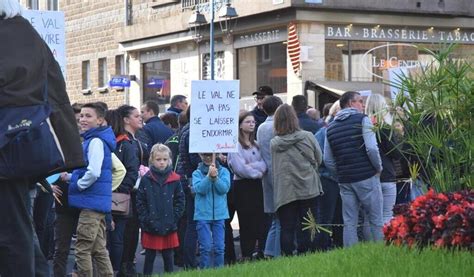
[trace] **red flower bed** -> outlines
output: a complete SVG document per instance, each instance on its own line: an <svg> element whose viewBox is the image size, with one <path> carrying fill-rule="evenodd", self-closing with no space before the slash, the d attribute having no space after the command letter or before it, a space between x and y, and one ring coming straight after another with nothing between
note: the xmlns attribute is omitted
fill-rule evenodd
<svg viewBox="0 0 474 277"><path fill-rule="evenodd" d="M384 226L384 233L386 242L391 244L424 247L430 245L449 248L453 247L474 250L474 190L451 193L436 193L431 189L427 194L416 198L412 203L394 206L394 217L389 223Z"/></svg>

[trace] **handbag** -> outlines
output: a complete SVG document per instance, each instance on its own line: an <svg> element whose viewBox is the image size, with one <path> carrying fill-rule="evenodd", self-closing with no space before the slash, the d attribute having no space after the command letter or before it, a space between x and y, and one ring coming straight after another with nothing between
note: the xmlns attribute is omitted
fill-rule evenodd
<svg viewBox="0 0 474 277"><path fill-rule="evenodd" d="M117 215L121 215L125 216L129 214L130 212L130 198L131 200L130 194L112 192L112 214Z"/></svg>

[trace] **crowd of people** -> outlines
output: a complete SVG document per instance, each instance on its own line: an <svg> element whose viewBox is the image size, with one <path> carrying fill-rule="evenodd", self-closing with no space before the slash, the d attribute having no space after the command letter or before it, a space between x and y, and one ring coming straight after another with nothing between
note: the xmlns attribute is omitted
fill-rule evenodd
<svg viewBox="0 0 474 277"><path fill-rule="evenodd" d="M165 272L172 272L175 265L189 269L216 267L243 261L250 261L331 249L335 247L350 246L361 240L382 240L382 225L390 220L397 193L395 171L393 161L399 159L395 138L387 128L380 128L380 135L376 135L378 128L393 124L384 96L373 94L365 102L357 92L348 91L334 104L327 105L322 118L312 118L307 111L311 111L304 96L295 96L291 105L284 104L267 85L255 92L256 107L251 111L241 111L239 117L238 151L234 153L189 153L189 119L191 106L187 106L186 97L177 94L172 100L174 112L167 111L160 116L159 105L153 101L148 101L139 109L125 104L115 109L108 109L105 103L74 104L79 132L83 139L83 147L88 166L62 175L52 186L56 197L55 245L52 257L55 276L64 276L72 234L76 233L76 268L79 275L91 276L94 270L101 276L128 276L136 273L135 256L140 238L145 257L143 274L151 275L157 252L161 252ZM302 227L310 212L317 222L334 233L321 232L314 238ZM110 206L115 194L130 196L128 213L114 211ZM230 223L236 213L238 218L241 257L236 258L233 230ZM171 116L179 123L175 129L161 119ZM43 251L47 251L46 241L37 228L40 245ZM44 205L37 209L47 210Z"/></svg>
<svg viewBox="0 0 474 277"><path fill-rule="evenodd" d="M165 272L172 272L175 265L189 269L220 267L224 265L332 249L336 247L351 246L361 240L382 240L382 225L390 220L397 197L397 163L401 155L396 149L398 133L392 134L393 119L383 95L371 94L365 102L358 92L348 91L335 103L328 103L321 112L309 106L305 95L294 96L291 105L283 104L269 86L261 86L254 93L256 105L252 111L240 111L238 123L238 148L236 153L189 153L190 107L184 95L173 95L170 108L160 114L159 104L148 100L140 109L126 104L110 110L105 103L98 102L70 105L60 70L49 50L27 21L19 16L20 6L0 7L1 21L30 33L36 44L22 44L23 49L1 43L0 47L17 60L5 56L6 71L0 71L0 92L3 104L10 105L41 99L44 81L48 86L51 104L59 111L54 126L69 162L57 176L50 179L52 193L25 180L15 180L16 185L0 179L0 215L6 223L0 229L0 276L45 276L49 276L46 260L52 259L54 276L67 276L67 261L73 236L75 236L75 273L83 276L131 276L136 274L136 252L140 242L145 254L143 274L152 275L157 252L161 252ZM310 230L302 230L308 214L333 233L321 232L312 239ZM38 63L25 68L15 51L38 51ZM238 215L241 256L237 258L231 222ZM46 74L3 74L32 69ZM1 37L13 37L12 29L0 27ZM30 77L37 75L37 87L32 89ZM17 96L8 93L22 90L26 92ZM32 217L35 229L29 223ZM77 118L74 125L73 110Z"/></svg>

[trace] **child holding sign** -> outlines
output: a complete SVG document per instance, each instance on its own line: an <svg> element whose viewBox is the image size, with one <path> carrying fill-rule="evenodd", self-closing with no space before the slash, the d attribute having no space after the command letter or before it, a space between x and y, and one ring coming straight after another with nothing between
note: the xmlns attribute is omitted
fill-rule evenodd
<svg viewBox="0 0 474 277"><path fill-rule="evenodd" d="M210 257L212 252L214 252L214 267L220 267L224 265L224 254L225 220L229 217L227 205L227 193L230 187L230 174L228 170L222 166L215 159L215 154L209 153L202 153L200 156L202 160L198 167L193 173L192 177L193 187L196 193L195 198L195 208L194 219L197 223L197 231L201 257L200 262L200 268L209 268L211 265ZM214 251L211 247L214 246Z"/></svg>

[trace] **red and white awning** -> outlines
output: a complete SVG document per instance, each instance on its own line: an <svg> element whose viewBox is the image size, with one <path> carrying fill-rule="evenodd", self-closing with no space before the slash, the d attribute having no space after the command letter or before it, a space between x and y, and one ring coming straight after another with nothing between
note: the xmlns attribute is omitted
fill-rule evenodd
<svg viewBox="0 0 474 277"><path fill-rule="evenodd" d="M287 49L288 53L292 66L293 70L295 74L299 74L300 68L300 51L301 53L299 39L297 33L297 29L296 24L291 22L288 26L288 40Z"/></svg>

